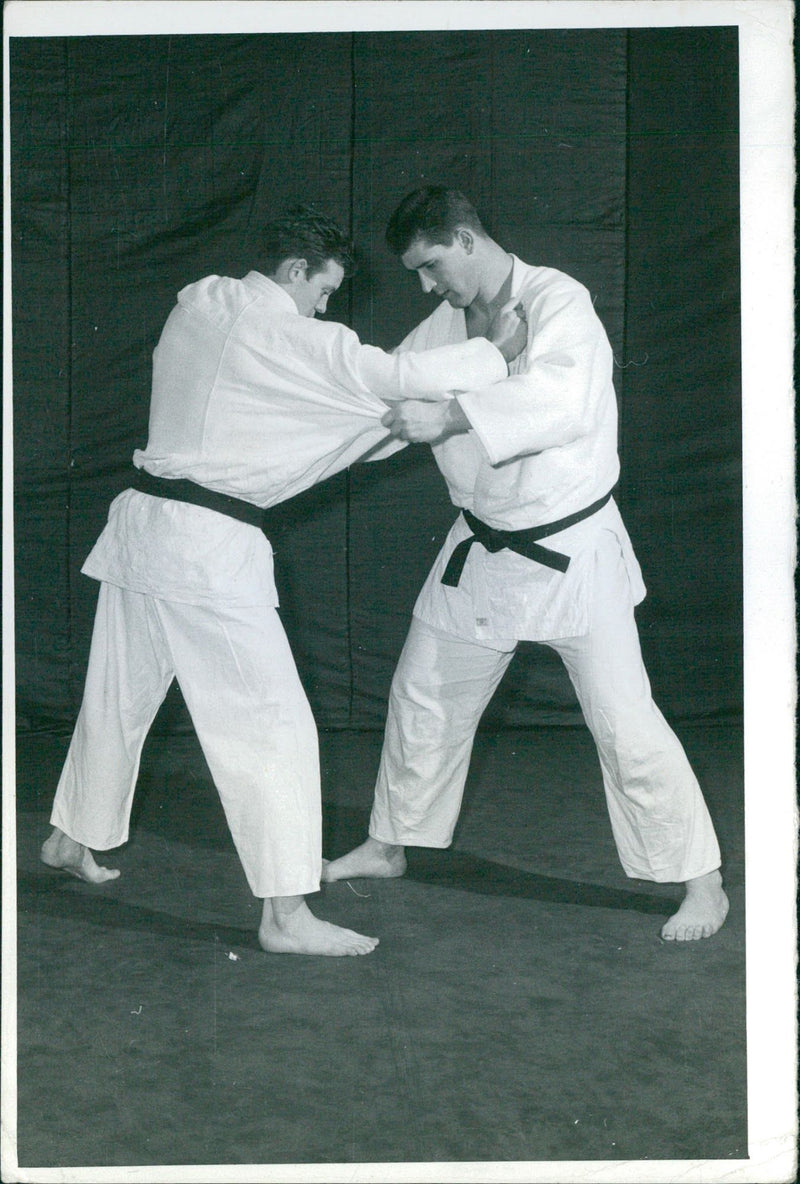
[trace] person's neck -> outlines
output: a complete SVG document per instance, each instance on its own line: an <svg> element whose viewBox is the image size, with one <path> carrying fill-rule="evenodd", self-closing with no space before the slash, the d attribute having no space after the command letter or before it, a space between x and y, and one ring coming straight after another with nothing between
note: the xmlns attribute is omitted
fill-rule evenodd
<svg viewBox="0 0 800 1184"><path fill-rule="evenodd" d="M505 301L510 298L511 279L513 268L513 257L491 239L484 247L485 255L483 263L481 280L477 294L470 307L474 315L491 319Z"/></svg>
<svg viewBox="0 0 800 1184"><path fill-rule="evenodd" d="M513 257L491 240L486 246L478 292L471 304L464 311L468 338L485 334L499 309L511 297L511 285L513 269Z"/></svg>

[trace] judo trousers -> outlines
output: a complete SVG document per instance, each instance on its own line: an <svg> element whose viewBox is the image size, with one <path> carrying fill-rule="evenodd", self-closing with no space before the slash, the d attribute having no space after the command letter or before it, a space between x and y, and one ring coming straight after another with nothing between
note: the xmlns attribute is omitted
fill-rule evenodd
<svg viewBox="0 0 800 1184"><path fill-rule="evenodd" d="M319 890L321 869L321 803L317 730L278 613L272 607L202 607L169 602L101 582L83 701L55 798L51 822L75 840L99 851L125 843L142 749L147 733L174 677L179 684L222 803L234 843L251 890L257 898L302 895Z"/></svg>
<svg viewBox="0 0 800 1184"><path fill-rule="evenodd" d="M590 630L585 635L545 642L562 657L598 751L611 826L622 866L628 876L661 882L682 882L709 872L720 866L720 851L705 801L681 744L654 703L642 659L629 582L616 540L606 532L595 556ZM427 625L415 616L394 677L369 832L372 837L388 843L442 848L450 845L460 809L475 733L481 716L514 654L462 639Z"/></svg>

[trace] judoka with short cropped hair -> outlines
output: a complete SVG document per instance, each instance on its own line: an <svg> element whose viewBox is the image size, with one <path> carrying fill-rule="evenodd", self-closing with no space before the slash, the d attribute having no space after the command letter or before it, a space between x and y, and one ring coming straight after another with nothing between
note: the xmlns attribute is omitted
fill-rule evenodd
<svg viewBox="0 0 800 1184"><path fill-rule="evenodd" d="M125 843L141 753L149 728L173 678L177 678L221 800L251 892L264 901L258 939L266 951L337 956L369 953L378 941L314 917L303 898L319 889L321 868L321 797L316 727L278 615L271 546L261 527L262 512L363 458L378 458L404 446L381 421L391 400L444 397L453 390L481 387L508 375L507 363L525 346L525 325L509 307L479 340L394 356L364 344L343 324L316 320L353 266L352 244L333 222L309 209L299 209L267 226L262 260L242 280L211 275L181 290L154 352L148 447L134 453L135 479L111 504L107 525L81 570L101 582L84 697L54 802L51 834L42 846L42 861L94 884L116 878L119 871L98 865L92 853Z"/></svg>
<svg viewBox="0 0 800 1184"><path fill-rule="evenodd" d="M639 646L633 608L646 594L638 563L612 494L619 472L612 350L588 292L580 283L556 269L525 264L488 235L472 202L456 190L431 185L410 194L398 205L387 227L388 246L440 301L435 311L408 335L400 348L415 351L474 339L508 300L521 302L528 325L528 342L506 379L443 402L414 399L396 405L383 419L399 439L430 445L459 513L415 605L409 633L395 672L367 842L324 867L323 879L401 876L406 869L405 846L448 847L458 818L476 727L520 640L544 642L562 657L598 751L610 820L621 863L628 876L685 885L684 902L660 930L664 940L688 941L711 936L723 925L729 904L721 882L719 844L700 788L680 743L653 701Z"/></svg>

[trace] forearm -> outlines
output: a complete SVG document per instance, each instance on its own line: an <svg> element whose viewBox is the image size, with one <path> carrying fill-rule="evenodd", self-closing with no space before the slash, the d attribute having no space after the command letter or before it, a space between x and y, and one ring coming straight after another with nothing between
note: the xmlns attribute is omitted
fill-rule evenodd
<svg viewBox="0 0 800 1184"><path fill-rule="evenodd" d="M565 446L591 429L595 399L588 383L551 383L538 388L520 376L515 376L505 382L460 396L462 413L482 443L492 464L498 464L517 456Z"/></svg>
<svg viewBox="0 0 800 1184"><path fill-rule="evenodd" d="M518 456L564 446L592 430L599 416L605 415L614 400L611 348L587 291L579 285L564 279L552 284L549 291L539 297L529 306L530 337L524 361L506 378L458 395L461 408L494 465Z"/></svg>
<svg viewBox="0 0 800 1184"><path fill-rule="evenodd" d="M404 352L391 355L370 346L362 346L353 361L361 383L387 403L410 399L432 401L442 400L451 390L466 390L488 385L508 375L507 365L499 350L482 337L466 342L441 346L421 352Z"/></svg>

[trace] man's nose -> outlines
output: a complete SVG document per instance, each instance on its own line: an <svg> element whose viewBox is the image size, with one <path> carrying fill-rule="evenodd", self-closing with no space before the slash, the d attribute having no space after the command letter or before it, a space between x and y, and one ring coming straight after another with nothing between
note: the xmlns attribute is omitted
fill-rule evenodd
<svg viewBox="0 0 800 1184"><path fill-rule="evenodd" d="M325 313L327 306L327 296L318 301L315 307L315 311L321 314Z"/></svg>
<svg viewBox="0 0 800 1184"><path fill-rule="evenodd" d="M419 273L419 276L422 289L424 293L428 293L434 290L435 286L435 281L430 277L423 273Z"/></svg>

